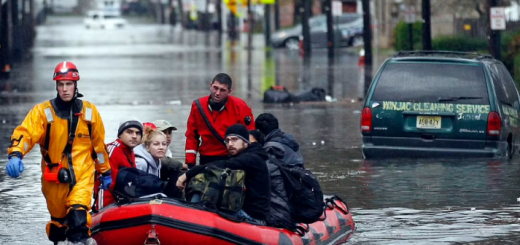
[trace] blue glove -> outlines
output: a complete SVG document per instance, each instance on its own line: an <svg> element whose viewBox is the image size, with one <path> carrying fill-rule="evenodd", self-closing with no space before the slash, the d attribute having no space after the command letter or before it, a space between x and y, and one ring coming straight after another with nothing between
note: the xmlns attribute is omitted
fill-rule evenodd
<svg viewBox="0 0 520 245"><path fill-rule="evenodd" d="M8 159L9 159L8 163L6 167L6 171L9 176L13 178L18 178L23 171L24 171L24 167L23 163L21 159L22 157L20 153L16 152L12 154L11 154Z"/></svg>
<svg viewBox="0 0 520 245"><path fill-rule="evenodd" d="M111 172L109 171L105 173L100 177L101 184L100 188L104 190L107 190L110 186L112 182Z"/></svg>

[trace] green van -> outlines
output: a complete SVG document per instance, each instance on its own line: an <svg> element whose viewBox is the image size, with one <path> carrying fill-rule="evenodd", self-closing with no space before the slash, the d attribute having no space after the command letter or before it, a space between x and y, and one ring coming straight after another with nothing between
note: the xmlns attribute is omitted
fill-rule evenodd
<svg viewBox="0 0 520 245"><path fill-rule="evenodd" d="M472 53L433 51L401 52L395 56L386 60L379 70L368 91L361 118L361 130L363 138L362 152L365 158L396 157L500 157L511 158L516 149L516 137L519 133L518 116L520 110L519 93L512 78L504 65L490 56Z"/></svg>

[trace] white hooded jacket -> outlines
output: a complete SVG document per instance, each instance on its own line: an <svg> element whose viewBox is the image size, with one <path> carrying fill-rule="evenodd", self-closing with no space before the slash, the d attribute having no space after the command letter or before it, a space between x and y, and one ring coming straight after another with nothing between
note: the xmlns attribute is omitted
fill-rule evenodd
<svg viewBox="0 0 520 245"><path fill-rule="evenodd" d="M150 174L156 175L156 176L160 177L161 161L160 159L156 160L152 157L152 156L146 149L143 143L134 148L134 152L136 157L136 166L137 168Z"/></svg>

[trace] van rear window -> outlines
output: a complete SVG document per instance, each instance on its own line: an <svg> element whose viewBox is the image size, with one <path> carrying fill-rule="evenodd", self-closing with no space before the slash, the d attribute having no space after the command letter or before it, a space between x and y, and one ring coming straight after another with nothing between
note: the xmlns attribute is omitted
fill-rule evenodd
<svg viewBox="0 0 520 245"><path fill-rule="evenodd" d="M474 65L449 63L418 63L401 62L387 64L381 74L371 100L376 101L426 102L438 103L439 102L471 104L489 104L487 88L483 67Z"/></svg>

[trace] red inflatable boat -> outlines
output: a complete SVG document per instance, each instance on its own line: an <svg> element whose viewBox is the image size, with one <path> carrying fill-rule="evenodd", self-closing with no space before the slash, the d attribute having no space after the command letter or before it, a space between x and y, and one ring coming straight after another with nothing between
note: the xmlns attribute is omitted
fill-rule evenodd
<svg viewBox="0 0 520 245"><path fill-rule="evenodd" d="M92 231L93 237L99 245L168 244L277 244L285 245L296 244L341 244L347 242L354 231L355 225L347 206L341 199L333 196L326 196L325 201L327 205L326 211L322 217L324 221L319 221L304 227L308 230L302 234L285 229L255 225L244 222L238 222L227 219L215 213L205 210L204 205L188 203L168 198L149 198L122 205L110 205L92 216Z"/></svg>

